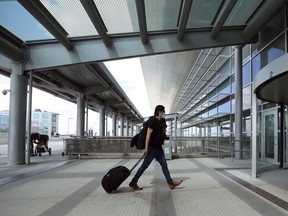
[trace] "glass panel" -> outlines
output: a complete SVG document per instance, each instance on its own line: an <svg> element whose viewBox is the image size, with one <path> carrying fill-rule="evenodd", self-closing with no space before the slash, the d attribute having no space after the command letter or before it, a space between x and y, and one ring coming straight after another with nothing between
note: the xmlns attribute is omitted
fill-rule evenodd
<svg viewBox="0 0 288 216"><path fill-rule="evenodd" d="M55 0L54 1L48 0L41 0L41 2L47 9L57 20L69 34L69 37L72 37L88 35L94 35L98 34L95 28L91 22L87 14L81 4L80 1L76 0L61 0L63 1Z"/></svg>
<svg viewBox="0 0 288 216"><path fill-rule="evenodd" d="M262 1L263 0L255 0L251 1L243 0L238 0L236 4L228 17L225 23L224 22L224 26L228 26L245 25L247 21L252 14L256 9Z"/></svg>
<svg viewBox="0 0 288 216"><path fill-rule="evenodd" d="M284 19L284 11L282 11L276 16L260 31L259 36L259 42L255 44L252 44L252 56L255 55L269 43L274 39L281 34L283 34L284 28L285 30Z"/></svg>
<svg viewBox="0 0 288 216"><path fill-rule="evenodd" d="M148 31L168 30L175 29L177 28L177 24L178 18L180 11L181 1L177 1L157 0L158 1L152 0L145 0L145 7L146 13L147 27Z"/></svg>
<svg viewBox="0 0 288 216"><path fill-rule="evenodd" d="M242 63L243 63L247 62L250 58L250 44L248 44L244 46L242 50Z"/></svg>
<svg viewBox="0 0 288 216"><path fill-rule="evenodd" d="M235 54L233 54L231 58L231 74L235 73Z"/></svg>
<svg viewBox="0 0 288 216"><path fill-rule="evenodd" d="M209 122L210 128L210 134L208 135L213 136L218 136L218 130L217 123L215 122L211 122L210 124Z"/></svg>
<svg viewBox="0 0 288 216"><path fill-rule="evenodd" d="M209 116L212 116L217 114L217 107L215 108L211 108L213 109L209 110Z"/></svg>
<svg viewBox="0 0 288 216"><path fill-rule="evenodd" d="M250 109L252 105L251 100L251 85L248 86L243 89L243 110L245 110Z"/></svg>
<svg viewBox="0 0 288 216"><path fill-rule="evenodd" d="M231 102L231 113L235 113L235 99L232 99Z"/></svg>
<svg viewBox="0 0 288 216"><path fill-rule="evenodd" d="M194 0L193 2L187 24L187 28L195 28L202 27L200 28L207 27L212 27L212 22L222 2L222 0Z"/></svg>
<svg viewBox="0 0 288 216"><path fill-rule="evenodd" d="M137 14L135 0L108 0L110 1L104 0L94 0L95 3L103 19L108 31L108 34L123 33L135 32L139 32L139 27Z"/></svg>
<svg viewBox="0 0 288 216"><path fill-rule="evenodd" d="M274 159L274 135L275 137L274 130L274 114L270 114L265 116L265 157L268 158Z"/></svg>
<svg viewBox="0 0 288 216"><path fill-rule="evenodd" d="M260 53L252 59L252 79L254 79L255 75L264 67L276 59L285 54L285 38L283 34L281 37L280 37Z"/></svg>
<svg viewBox="0 0 288 216"><path fill-rule="evenodd" d="M252 125L251 116L250 109L249 111L244 113L245 116L242 117L244 118L243 125L243 135L246 139L244 140L249 140L251 139L252 129Z"/></svg>
<svg viewBox="0 0 288 216"><path fill-rule="evenodd" d="M220 95L220 93L225 95L225 96L229 94L230 94L230 86L229 85L227 86L219 92ZM219 88L219 90L220 90L220 89Z"/></svg>
<svg viewBox="0 0 288 216"><path fill-rule="evenodd" d="M98 35L98 33L86 12L81 4L79 0L53 0L55 1L47 0L41 0L42 3L47 9L58 21L69 34L69 37L89 36L94 35ZM135 1L131 0L113 0L108 1L104 0L93 0L104 22L108 32L108 34L120 33L124 33L136 31L139 31L138 22L136 12Z"/></svg>
<svg viewBox="0 0 288 216"><path fill-rule="evenodd" d="M234 93L235 91L235 78L233 74L231 77L231 83L232 81L231 86L231 93Z"/></svg>
<svg viewBox="0 0 288 216"><path fill-rule="evenodd" d="M259 54L253 58L252 61L252 80L254 80L254 78L258 72L259 72L261 68L260 65L260 54Z"/></svg>
<svg viewBox="0 0 288 216"><path fill-rule="evenodd" d="M36 19L26 11L27 10L21 6L17 1L0 1L0 25L1 25L19 38L24 41L33 40L49 39L53 39L54 38Z"/></svg>
<svg viewBox="0 0 288 216"><path fill-rule="evenodd" d="M221 105L219 105L218 109L218 113L230 113L230 102L227 102Z"/></svg>
<svg viewBox="0 0 288 216"><path fill-rule="evenodd" d="M242 74L243 72L242 80L243 86L244 86L250 83L251 82L250 69L250 62L248 63L247 64L243 66L243 70Z"/></svg>

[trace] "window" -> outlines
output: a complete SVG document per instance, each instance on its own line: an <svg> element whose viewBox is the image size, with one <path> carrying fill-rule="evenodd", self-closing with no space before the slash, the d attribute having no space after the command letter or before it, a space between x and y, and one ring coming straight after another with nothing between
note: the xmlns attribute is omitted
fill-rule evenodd
<svg viewBox="0 0 288 216"><path fill-rule="evenodd" d="M252 61L252 76L253 80L256 75L260 70L261 69L260 64L260 54L259 54L253 58Z"/></svg>
<svg viewBox="0 0 288 216"><path fill-rule="evenodd" d="M252 75L253 79L260 70L267 65L276 59L285 54L285 38L283 34L281 37L280 37L266 48L252 59Z"/></svg>
<svg viewBox="0 0 288 216"><path fill-rule="evenodd" d="M49 117L49 114L43 114L43 118L46 119L50 118Z"/></svg>
<svg viewBox="0 0 288 216"><path fill-rule="evenodd" d="M260 31L259 36L260 39L258 43L254 44L252 44L252 56L257 55L259 51L269 44L270 42L271 41L281 34L282 34L285 28L284 21L285 14L284 13L284 9L276 15L270 22Z"/></svg>
<svg viewBox="0 0 288 216"><path fill-rule="evenodd" d="M219 105L218 109L218 113L230 113L230 102L226 102L226 103Z"/></svg>
<svg viewBox="0 0 288 216"><path fill-rule="evenodd" d="M209 116L212 116L217 114L217 107L213 108L210 110L209 111Z"/></svg>
<svg viewBox="0 0 288 216"><path fill-rule="evenodd" d="M250 75L250 62L248 63L247 64L243 66L243 70L242 73L243 71L242 82L243 86L245 86L251 82Z"/></svg>
<svg viewBox="0 0 288 216"><path fill-rule="evenodd" d="M247 62L250 58L250 44L247 44L247 45L243 47L242 52L242 63L243 63Z"/></svg>
<svg viewBox="0 0 288 216"><path fill-rule="evenodd" d="M243 110L245 110L250 109L252 105L251 102L251 85L248 86L243 89Z"/></svg>
<svg viewBox="0 0 288 216"><path fill-rule="evenodd" d="M33 113L33 118L35 119L39 119L40 117L39 113Z"/></svg>

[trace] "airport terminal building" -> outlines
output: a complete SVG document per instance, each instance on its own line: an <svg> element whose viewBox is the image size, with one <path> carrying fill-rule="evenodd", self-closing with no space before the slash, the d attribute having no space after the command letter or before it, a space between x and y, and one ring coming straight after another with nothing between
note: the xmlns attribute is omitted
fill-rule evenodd
<svg viewBox="0 0 288 216"><path fill-rule="evenodd" d="M25 163L25 156L14 151L24 152L25 144L25 133L26 111L18 108L27 101L27 85L35 87L77 104L77 136L83 136L85 129L85 110L90 109L100 113L100 135L105 136L105 116L112 117L114 132L120 121L123 129L121 133L112 135L123 136L124 123L133 127L142 123L144 119L106 67L104 62L136 57L140 59L151 107L155 107L159 103L164 104L168 113L169 134L175 152L189 154L204 148L208 151L225 152L237 159L252 158L252 177L266 168L275 167L283 168L287 167L288 139L286 131L288 119L287 108L288 99L287 92L288 63L287 4L286 0L218 1L157 1L156 6L154 1L116 1L108 7L101 1L75 1L64 14L66 18L59 15L60 2L36 1L0 1L1 12L0 19L0 64L0 73L11 78L10 111L10 120L9 149L9 164L15 165ZM31 25L25 30L34 34L22 34L17 24L9 22L11 14L2 12L12 9L24 12L17 19L26 18ZM75 9L85 25L85 30L78 19L70 26L66 21L67 17L74 17ZM34 28L37 24L41 24L47 37L39 36ZM116 15L120 7L123 12L123 16ZM120 25L118 19L122 21Z"/></svg>

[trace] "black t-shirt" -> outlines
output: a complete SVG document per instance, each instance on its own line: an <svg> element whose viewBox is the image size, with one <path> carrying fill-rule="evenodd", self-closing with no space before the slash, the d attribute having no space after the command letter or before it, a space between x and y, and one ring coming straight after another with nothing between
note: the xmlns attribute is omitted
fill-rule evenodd
<svg viewBox="0 0 288 216"><path fill-rule="evenodd" d="M150 117L150 119L148 121L148 128L151 128L153 131L150 138L149 145L150 147L155 148L162 148L162 146L164 143L164 139L165 127L166 123L165 121L165 125L161 119L161 121L159 120L155 117Z"/></svg>

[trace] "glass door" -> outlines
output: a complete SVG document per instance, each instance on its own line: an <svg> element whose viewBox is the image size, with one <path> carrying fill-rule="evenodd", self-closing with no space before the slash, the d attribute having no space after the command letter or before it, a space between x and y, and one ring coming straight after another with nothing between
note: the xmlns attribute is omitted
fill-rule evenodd
<svg viewBox="0 0 288 216"><path fill-rule="evenodd" d="M278 133L277 114L276 110L271 110L267 111L263 111L263 115L262 138L263 142L262 143L262 150L263 160L269 163L276 164L278 163Z"/></svg>

